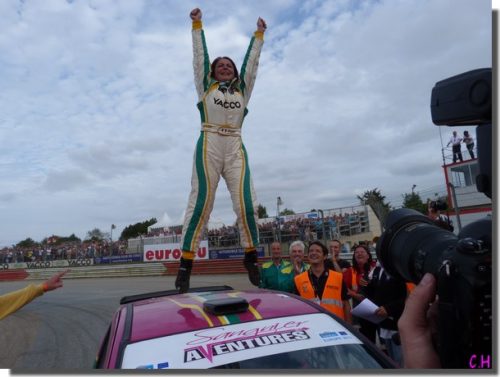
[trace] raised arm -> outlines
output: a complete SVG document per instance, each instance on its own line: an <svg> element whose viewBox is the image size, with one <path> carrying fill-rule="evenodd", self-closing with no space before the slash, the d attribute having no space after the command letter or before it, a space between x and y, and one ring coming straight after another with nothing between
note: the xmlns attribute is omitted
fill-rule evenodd
<svg viewBox="0 0 500 377"><path fill-rule="evenodd" d="M250 41L249 47L248 47L240 73L240 77L242 81L242 88L246 104L247 104L250 98L256 78L261 50L263 45L264 33L267 28L267 24L260 16L257 22L257 29Z"/></svg>
<svg viewBox="0 0 500 377"><path fill-rule="evenodd" d="M66 274L68 270L57 273L43 283L38 285L31 284L25 288L15 291L0 296L0 320L15 312L30 302L37 297L41 296L45 292L54 290L63 286L62 277Z"/></svg>
<svg viewBox="0 0 500 377"><path fill-rule="evenodd" d="M190 16L192 23L193 62L194 78L199 101L202 100L203 94L208 88L209 80L210 62L207 48L203 29L202 28L202 11L198 8L196 8L191 11Z"/></svg>

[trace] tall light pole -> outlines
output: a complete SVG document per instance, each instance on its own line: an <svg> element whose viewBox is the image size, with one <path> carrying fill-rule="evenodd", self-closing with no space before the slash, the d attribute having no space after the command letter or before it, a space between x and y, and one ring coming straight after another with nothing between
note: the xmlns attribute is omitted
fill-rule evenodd
<svg viewBox="0 0 500 377"><path fill-rule="evenodd" d="M413 185L411 191L412 189L412 196L414 193L414 189L418 186L414 184Z"/></svg>
<svg viewBox="0 0 500 377"><path fill-rule="evenodd" d="M327 238L325 236L325 232L324 215L323 210L319 209L318 210L319 214L321 215L322 227L322 239L323 241Z"/></svg>
<svg viewBox="0 0 500 377"><path fill-rule="evenodd" d="M455 187L452 182L448 182L448 186L450 187L452 193L454 205L454 208L457 220L458 230L460 232L462 228L460 216L460 211L458 203L456 194ZM448 208L447 211L447 215L449 218L448 213Z"/></svg>
<svg viewBox="0 0 500 377"><path fill-rule="evenodd" d="M110 237L111 244L113 241L112 237L113 233L113 229L117 228L116 227L113 223L111 226Z"/></svg>
<svg viewBox="0 0 500 377"><path fill-rule="evenodd" d="M280 222L280 205L284 204L280 196L278 196L277 199L277 216L276 214L278 233L278 241L282 242L281 241Z"/></svg>

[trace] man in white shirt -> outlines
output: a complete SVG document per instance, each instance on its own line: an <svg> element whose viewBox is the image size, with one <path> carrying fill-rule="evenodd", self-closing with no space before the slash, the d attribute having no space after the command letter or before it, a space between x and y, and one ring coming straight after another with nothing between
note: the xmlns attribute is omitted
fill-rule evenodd
<svg viewBox="0 0 500 377"><path fill-rule="evenodd" d="M462 163L463 159L461 152L461 146L462 138L458 136L456 131L453 131L453 135L447 145L448 147L451 143L452 145L453 159L453 163L454 163L459 159Z"/></svg>

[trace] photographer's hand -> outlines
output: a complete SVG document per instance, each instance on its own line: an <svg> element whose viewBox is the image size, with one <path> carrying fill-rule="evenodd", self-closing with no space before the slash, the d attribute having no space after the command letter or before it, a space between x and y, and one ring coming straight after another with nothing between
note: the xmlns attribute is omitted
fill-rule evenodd
<svg viewBox="0 0 500 377"><path fill-rule="evenodd" d="M441 368L439 357L432 343L432 335L431 324L429 320L429 305L434 302L436 295L436 280L432 274L426 273L419 284L414 289L406 302L403 314L398 322L398 326L400 334L405 368Z"/></svg>

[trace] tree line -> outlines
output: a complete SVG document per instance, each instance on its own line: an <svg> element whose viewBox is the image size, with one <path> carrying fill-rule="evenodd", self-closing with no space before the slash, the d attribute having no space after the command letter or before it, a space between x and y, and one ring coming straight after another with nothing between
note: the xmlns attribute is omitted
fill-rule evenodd
<svg viewBox="0 0 500 377"><path fill-rule="evenodd" d="M372 209L380 221L384 222L389 212L394 209L377 187L373 189L365 191L362 195L356 195L361 205L369 205ZM50 244L54 246L58 246L68 242L76 242L80 243L83 241L72 233L69 237L57 236L54 235L43 240L39 243L28 237L14 246L21 248L39 247L41 245ZM126 226L121 233L119 239L121 241L125 241L131 238L136 238L147 233L149 226L157 223L157 219L153 217L151 219ZM402 207L413 209L427 215L427 199L425 203L417 192L412 192L403 194L403 202ZM110 233L102 231L97 228L88 231L84 241L98 242L111 239ZM257 210L258 218L268 218L267 210L265 206L259 204ZM292 215L296 213L291 209L286 208L279 212L280 216ZM114 224L111 228L114 229Z"/></svg>

